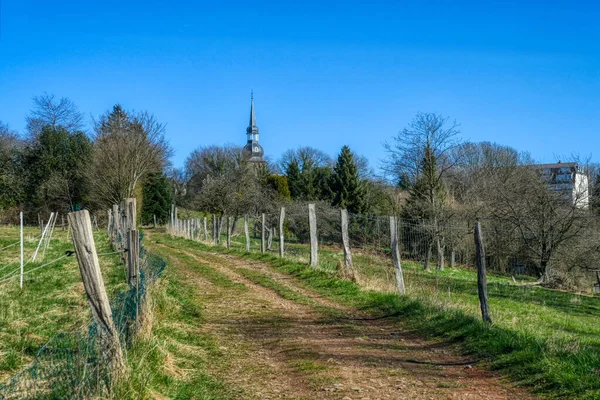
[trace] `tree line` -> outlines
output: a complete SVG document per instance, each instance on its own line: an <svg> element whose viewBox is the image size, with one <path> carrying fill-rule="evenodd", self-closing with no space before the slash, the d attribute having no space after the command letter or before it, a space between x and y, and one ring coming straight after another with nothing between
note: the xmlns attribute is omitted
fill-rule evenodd
<svg viewBox="0 0 600 400"><path fill-rule="evenodd" d="M191 152L181 169L173 168L169 161L172 151L165 137L165 125L147 111L126 110L118 104L93 119L90 131L85 131L83 115L71 100L45 94L34 97L31 111L26 117L26 132L19 134L0 121L0 210L4 219L14 218L19 210L25 210L30 219L38 213L67 212L84 208L101 211L127 197L136 197L141 205L141 223L167 222L171 203L177 204L180 208L236 217L275 211L282 205L292 209L313 201L326 208L344 208L354 215L400 215L403 227L419 234L419 245L425 249L424 268L443 268L447 259L453 263L456 256L470 257L454 227L469 226L478 219L489 228L487 256L491 267L506 271L516 264L523 264L544 283L565 281L576 275L573 271L592 271L600 260L600 250L593 240L598 231L596 215L600 214L600 182L597 165L587 160L578 160L590 180L589 190L574 195L583 198L566 201L565 193L551 190L529 154L504 145L488 142L470 142L461 139L460 124L437 113L420 113L403 129L384 143L385 157L380 166L381 174L377 174L364 157L343 146L335 158L314 147L301 147L285 151L277 161L268 160L263 164L247 163L238 145L204 145ZM579 206L584 199L592 205L587 208Z"/></svg>

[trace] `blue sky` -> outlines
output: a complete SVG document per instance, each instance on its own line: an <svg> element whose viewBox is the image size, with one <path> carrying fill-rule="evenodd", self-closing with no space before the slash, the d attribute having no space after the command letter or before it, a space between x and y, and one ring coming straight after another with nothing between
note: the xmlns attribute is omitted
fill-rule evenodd
<svg viewBox="0 0 600 400"><path fill-rule="evenodd" d="M0 119L22 133L32 96L46 92L71 98L87 116L96 116L118 103L129 109L150 111L167 124L167 135L176 152L172 162L180 167L191 150L204 145L230 143L244 144L248 120L250 89L254 89L258 127L266 154L276 159L286 149L308 144L335 155L344 144L370 159L376 167L384 156L382 142L391 138L419 111L441 113L460 122L463 138L476 141L492 141L529 151L539 161L549 162L572 153L598 156L600 147L600 6L594 2L524 1L248 1L241 2L161 1L54 1L0 0Z"/></svg>

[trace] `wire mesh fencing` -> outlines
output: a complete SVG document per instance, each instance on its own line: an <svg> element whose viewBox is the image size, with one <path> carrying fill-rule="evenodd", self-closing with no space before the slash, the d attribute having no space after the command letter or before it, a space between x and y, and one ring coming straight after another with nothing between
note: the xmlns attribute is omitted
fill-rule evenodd
<svg viewBox="0 0 600 400"><path fill-rule="evenodd" d="M551 229L556 229L552 221L532 221L526 232L509 221L498 219L481 220L487 270L487 292L494 323L521 331L538 333L539 327L552 321L553 327L547 333L557 340L580 340L570 338L573 329L580 324L596 325L591 320L600 316L600 299L590 295L594 276L590 271L568 267L584 263L588 266L600 265L599 247L600 239L599 230L592 226L569 236L554 255L546 273L556 273L560 265L566 265L561 276L574 282L583 282L584 296L568 291L550 290L539 286L539 250L544 248L546 241L556 247L559 232L546 230L542 222ZM397 218L397 239L406 294L443 309L455 310L481 319L477 280L474 230L475 220L455 218L434 220ZM282 224L280 210L268 213L234 217L208 216L208 237L201 236L198 240L210 245L228 246L235 250L280 256L280 242L283 237L283 251L286 261L307 265L311 263L311 233L308 207L303 203L286 207ZM351 278L363 289L387 293L399 293L392 256L393 252L389 216L354 214L349 213L347 227L352 266ZM347 259L342 241L342 227L340 210L333 209L327 205L317 203L315 208L318 249L318 264L312 268L344 278L350 276L345 271ZM211 221L215 221L214 240Z"/></svg>
<svg viewBox="0 0 600 400"><path fill-rule="evenodd" d="M100 342L102 336L97 331L98 327L94 322L90 322L84 331L61 333L54 336L39 350L29 366L14 376L6 383L0 387L0 399L81 399L109 397L114 371L110 362L111 356ZM114 322L120 337L121 347L130 346L143 320L144 304L149 286L161 275L166 266L166 262L156 255L149 253L140 245L140 256L143 261L140 267L140 285L121 292L111 300L111 308ZM140 244L144 237L140 234Z"/></svg>

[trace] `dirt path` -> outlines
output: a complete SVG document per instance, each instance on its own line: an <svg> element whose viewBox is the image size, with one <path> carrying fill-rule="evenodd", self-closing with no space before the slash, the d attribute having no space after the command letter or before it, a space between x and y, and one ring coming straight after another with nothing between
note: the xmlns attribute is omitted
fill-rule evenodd
<svg viewBox="0 0 600 400"><path fill-rule="evenodd" d="M234 256L195 250L174 249L158 242L151 245L169 258L170 268L178 268L197 286L199 298L205 306L203 323L200 330L215 337L228 362L214 368L212 372L244 392L244 398L273 399L494 399L533 398L524 391L513 387L487 371L469 364L470 359L461 356L447 344L423 340L401 329L393 319L369 320L355 310L332 302L302 287L296 279L275 271L264 263L244 260Z"/></svg>

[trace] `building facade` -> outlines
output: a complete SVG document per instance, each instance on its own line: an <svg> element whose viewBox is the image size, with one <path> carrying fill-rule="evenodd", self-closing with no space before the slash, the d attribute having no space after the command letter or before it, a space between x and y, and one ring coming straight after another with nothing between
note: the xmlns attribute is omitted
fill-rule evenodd
<svg viewBox="0 0 600 400"><path fill-rule="evenodd" d="M560 162L552 164L540 164L533 166L540 171L544 180L552 191L559 192L568 197L572 204L578 208L585 209L589 208L589 189L588 178L581 167L577 163L573 162L563 163Z"/></svg>

